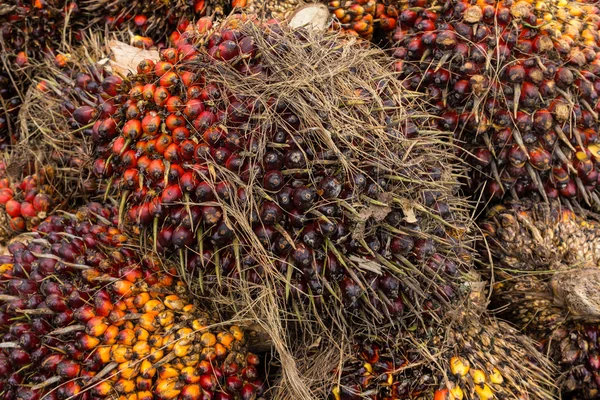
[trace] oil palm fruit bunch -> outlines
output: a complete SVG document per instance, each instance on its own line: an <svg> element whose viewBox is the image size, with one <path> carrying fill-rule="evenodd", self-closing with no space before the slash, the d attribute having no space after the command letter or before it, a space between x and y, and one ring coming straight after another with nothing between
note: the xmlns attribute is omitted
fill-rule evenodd
<svg viewBox="0 0 600 400"><path fill-rule="evenodd" d="M17 0L7 0L0 5L0 28L2 56L0 60L0 141L2 145L14 144L18 138L17 132L16 117L19 107L22 103L28 82L28 77L32 72L32 60L41 59L43 53L51 54L57 49L62 37L65 26L65 19L68 14L71 21L68 33L77 30L79 26L75 21L78 14L78 7L75 1L56 0L32 2Z"/></svg>
<svg viewBox="0 0 600 400"><path fill-rule="evenodd" d="M258 358L246 350L245 332L238 326L221 323L212 312L188 299L185 285L162 267L159 259L139 251L127 235L116 227L117 216L115 207L90 203L73 214L49 217L24 239L9 244L7 255L1 256L0 298L1 336L0 367L3 373L0 382L3 399L24 399L254 399L262 389L257 370Z"/></svg>
<svg viewBox="0 0 600 400"><path fill-rule="evenodd" d="M228 0L198 0L150 1L136 0L132 1L112 2L101 0L89 0L81 3L82 12L89 19L91 24L106 25L112 30L122 31L127 28L136 36L134 41L146 48L156 45L164 45L167 35L175 30L184 31L188 25L203 16L210 16L218 19L222 18L230 9Z"/></svg>
<svg viewBox="0 0 600 400"><path fill-rule="evenodd" d="M600 292L597 287L599 270L600 250L597 245L600 234L600 225L596 215L581 216L553 201L549 204L540 202L540 198L531 198L496 206L490 210L486 220L481 223L487 245L482 244L482 254L490 251L494 265L493 305L501 315L544 345L544 350L563 370L560 383L567 395L588 399L595 398L599 395L600 380L597 350L597 321L600 314Z"/></svg>
<svg viewBox="0 0 600 400"><path fill-rule="evenodd" d="M282 20L287 14L295 9L304 2L300 0L231 0L231 6L234 11L238 9L248 14L254 14L267 19L277 18L276 19Z"/></svg>
<svg viewBox="0 0 600 400"><path fill-rule="evenodd" d="M541 1L472 1L455 0L446 2L432 2L401 10L393 39L397 44L393 52L397 60L395 68L409 88L427 93L433 110L438 114L439 128L454 131L464 142L464 155L473 169L471 185L473 191L481 190L486 197L497 199L509 193L514 199L536 190L545 198L571 199L589 205L600 204L596 189L598 177L597 157L598 103L597 84L599 8L593 2Z"/></svg>
<svg viewBox="0 0 600 400"><path fill-rule="evenodd" d="M416 328L409 334L376 339L368 338L357 341L354 346L354 357L343 365L340 371L340 384L333 388L330 400L357 400L367 398L375 400L412 399L454 400L465 399L487 400L496 399L556 399L551 378L552 367L549 361L536 349L533 341L505 323L501 323L471 311L463 312L456 318L447 320L448 324L444 329Z"/></svg>
<svg viewBox="0 0 600 400"><path fill-rule="evenodd" d="M137 73L119 83L119 93L127 101L108 117L87 104L75 110L76 122L90 128L89 133L97 147L93 170L120 204L121 220L147 232L157 250L178 255L182 269L201 276L200 282L224 288L223 279L275 286L280 298L302 297L314 304L330 299L343 303L348 313L375 315L380 318L402 315L405 308L425 302L429 311L436 314L463 294L458 272L471 261L462 246L461 231L469 221L464 202L454 195L456 185L453 155L436 130L418 131L419 117L408 114L417 108L410 98L396 97L403 92L396 79L379 64L390 60L380 51L338 41L335 35L318 36L313 43L299 31L296 35L275 23L265 24L237 15L201 41L204 47L196 48L193 37L181 36L177 47L162 50L160 60L140 62ZM314 71L330 71L331 65L346 65L332 83L311 83L312 97L299 88L320 76ZM402 271L421 271L422 282ZM358 46L345 53L344 46ZM374 80L373 75L390 78Z"/></svg>
<svg viewBox="0 0 600 400"><path fill-rule="evenodd" d="M0 211L3 215L3 220L7 221L12 231L17 232L21 232L38 225L49 213L57 204L55 204L55 188L50 184L55 171L50 166L43 170L15 179L6 174L0 180Z"/></svg>

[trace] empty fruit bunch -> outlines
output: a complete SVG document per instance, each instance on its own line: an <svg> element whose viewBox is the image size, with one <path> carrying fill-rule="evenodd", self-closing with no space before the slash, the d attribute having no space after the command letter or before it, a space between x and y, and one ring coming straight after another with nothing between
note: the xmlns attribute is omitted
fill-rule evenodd
<svg viewBox="0 0 600 400"><path fill-rule="evenodd" d="M263 389L257 371L258 358L245 350L245 333L240 327L221 323L212 313L187 299L185 286L159 265L159 260L138 250L126 235L116 228L116 209L91 202L73 214L49 217L32 233L8 245L8 254L1 256L0 297L0 314L2 341L0 348L0 390L4 399L210 399L252 399Z"/></svg>
<svg viewBox="0 0 600 400"><path fill-rule="evenodd" d="M492 208L480 226L485 234L487 245L482 244L482 254L490 250L494 264L494 281L492 297L492 304L501 315L541 343L546 354L562 369L560 384L566 395L589 399L598 397L600 385L597 333L598 329L597 319L600 314L600 293L597 284L600 273L600 249L598 245L600 234L600 224L596 216L591 214L587 217L579 216L554 201L549 204L541 203L539 197Z"/></svg>
<svg viewBox="0 0 600 400"><path fill-rule="evenodd" d="M182 269L204 277L199 281L220 285L225 277L261 285L274 281L281 298L299 294L319 304L330 298L343 303L349 312L368 312L380 318L401 315L410 296L409 305L426 302L428 310L440 311L460 295L459 269L470 261L461 244L461 230L468 214L462 201L454 195L459 171L454 168L452 151L443 145L447 138L421 124L422 112L413 117L408 98L403 98L398 83L377 61L390 62L381 51L339 41L332 35L311 37L300 31L296 36L276 24L264 25L236 17L202 40L203 48L194 46L194 37L181 36L177 47L163 49L160 60L140 62L136 73L114 86L125 103L108 116L85 104L73 112L75 122L85 128L98 147L94 171L120 203L122 220L136 225L148 232L154 247L169 254L179 254ZM423 282L401 271L423 271ZM419 289L426 282L438 289ZM332 76L331 65L341 65ZM326 84L325 74L333 79Z"/></svg>
<svg viewBox="0 0 600 400"><path fill-rule="evenodd" d="M486 197L498 199L509 193L514 199L535 190L545 198L560 198L597 206L600 202L596 189L598 178L598 79L599 8L594 4L562 1L454 1L433 2L401 11L393 38L397 44L392 54L398 59L395 68L409 88L427 93L431 107L439 116L438 128L454 131L464 142L464 155L472 167L472 190L483 190Z"/></svg>

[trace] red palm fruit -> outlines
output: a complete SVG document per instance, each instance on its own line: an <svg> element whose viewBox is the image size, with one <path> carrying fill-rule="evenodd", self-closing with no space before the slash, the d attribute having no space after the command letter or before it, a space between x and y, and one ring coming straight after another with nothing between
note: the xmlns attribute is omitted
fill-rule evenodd
<svg viewBox="0 0 600 400"><path fill-rule="evenodd" d="M100 123L97 130L99 137L105 140L109 140L114 138L117 134L117 125L116 121L112 118L106 118Z"/></svg>
<svg viewBox="0 0 600 400"><path fill-rule="evenodd" d="M169 98L170 96L169 90L163 87L159 87L155 89L154 94L153 100L156 105L160 107L164 106Z"/></svg>
<svg viewBox="0 0 600 400"><path fill-rule="evenodd" d="M156 140L155 148L157 153L162 155L165 151L166 148L172 143L172 139L170 135L165 134L161 134Z"/></svg>
<svg viewBox="0 0 600 400"><path fill-rule="evenodd" d="M192 232L187 228L183 226L179 226L173 231L172 238L172 245L176 248L174 249L179 249L184 248L193 244L195 240Z"/></svg>
<svg viewBox="0 0 600 400"><path fill-rule="evenodd" d="M142 131L142 122L137 119L129 119L124 125L122 129L122 133L125 138L133 140L140 138Z"/></svg>
<svg viewBox="0 0 600 400"><path fill-rule="evenodd" d="M33 204L32 204L35 210L39 213L45 213L49 212L50 208L51 199L49 195L45 193L37 193L33 199Z"/></svg>
<svg viewBox="0 0 600 400"><path fill-rule="evenodd" d="M18 348L15 348L10 350L9 357L10 360L15 366L19 367L24 366L30 363L32 361L28 352L22 349Z"/></svg>
<svg viewBox="0 0 600 400"><path fill-rule="evenodd" d="M108 75L102 82L102 87L105 93L110 96L117 96L121 85L123 82L122 78L116 75Z"/></svg>
<svg viewBox="0 0 600 400"><path fill-rule="evenodd" d="M74 315L75 318L80 322L86 322L95 317L96 316L95 311L95 309L90 305L83 305L75 310Z"/></svg>
<svg viewBox="0 0 600 400"><path fill-rule="evenodd" d="M178 127L172 130L172 138L174 143L179 144L186 140L190 137L190 130L185 127Z"/></svg>
<svg viewBox="0 0 600 400"><path fill-rule="evenodd" d="M165 173L165 167L164 162L160 159L154 159L156 160L152 160L147 169L147 173L151 178L155 180L159 180L163 178Z"/></svg>
<svg viewBox="0 0 600 400"><path fill-rule="evenodd" d="M154 111L150 111L142 120L141 124L143 133L150 136L153 136L157 134L159 130L162 121L159 115Z"/></svg>
<svg viewBox="0 0 600 400"><path fill-rule="evenodd" d="M35 209L31 203L27 202L22 202L21 205L21 215L24 217L29 218L33 218L37 216L37 213Z"/></svg>
<svg viewBox="0 0 600 400"><path fill-rule="evenodd" d="M169 70L162 75L159 80L159 85L162 87L169 88L174 86L179 82L179 78L176 72L172 70Z"/></svg>
<svg viewBox="0 0 600 400"><path fill-rule="evenodd" d="M175 143L171 143L165 150L163 154L163 157L168 161L172 163L176 163L181 161L181 158L179 150L180 150L180 146L179 145Z"/></svg>
<svg viewBox="0 0 600 400"><path fill-rule="evenodd" d="M184 108L184 104L180 97L178 96L172 96L167 99L167 100L165 105L166 109L169 113L174 113L179 111L183 109Z"/></svg>
<svg viewBox="0 0 600 400"><path fill-rule="evenodd" d="M171 131L172 131L177 128L186 126L186 121L184 117L183 116L174 114L171 114L166 118L165 123L166 127Z"/></svg>
<svg viewBox="0 0 600 400"><path fill-rule="evenodd" d="M8 188L4 188L0 189L0 204L5 204L12 198L14 194L12 189Z"/></svg>
<svg viewBox="0 0 600 400"><path fill-rule="evenodd" d="M151 83L144 85L144 86L142 90L142 98L147 101L153 101L154 99L155 91L156 89L156 85L155 85Z"/></svg>
<svg viewBox="0 0 600 400"><path fill-rule="evenodd" d="M195 119L193 124L195 129L201 132L206 130L214 124L217 120L216 115L210 111L205 110Z"/></svg>
<svg viewBox="0 0 600 400"><path fill-rule="evenodd" d="M73 119L81 125L87 125L98 116L98 111L94 108L90 106L81 106L75 110L73 114Z"/></svg>
<svg viewBox="0 0 600 400"><path fill-rule="evenodd" d="M87 321L86 326L86 332L90 335L94 337L98 337L102 335L106 331L109 326L105 318L98 316L91 319Z"/></svg>
<svg viewBox="0 0 600 400"><path fill-rule="evenodd" d="M168 177L169 183L173 183L178 182L181 177L185 172L185 170L178 164L171 164L170 168L169 169Z"/></svg>
<svg viewBox="0 0 600 400"><path fill-rule="evenodd" d="M14 218L22 216L21 215L21 205L18 201L11 198L12 199L8 200L5 204L5 208L8 215Z"/></svg>
<svg viewBox="0 0 600 400"><path fill-rule="evenodd" d="M184 113L187 118L191 121L197 119L204 110L204 105L202 101L198 99L189 99L185 104Z"/></svg>
<svg viewBox="0 0 600 400"><path fill-rule="evenodd" d="M150 74L155 71L154 70L155 68L155 64L152 60L148 59L143 59L137 66L137 73L140 74Z"/></svg>
<svg viewBox="0 0 600 400"><path fill-rule="evenodd" d="M173 70L173 65L171 62L165 61L160 61L156 63L154 70L154 72L157 77L161 77L162 76L169 71Z"/></svg>
<svg viewBox="0 0 600 400"><path fill-rule="evenodd" d="M161 195L161 201L164 203L173 203L177 201L182 200L181 199L183 195L182 191L179 185L175 184L169 186L165 188Z"/></svg>
<svg viewBox="0 0 600 400"><path fill-rule="evenodd" d="M139 173L137 169L133 169L131 168L126 170L123 174L123 178L122 182L124 186L130 189L135 187L135 186L139 184Z"/></svg>

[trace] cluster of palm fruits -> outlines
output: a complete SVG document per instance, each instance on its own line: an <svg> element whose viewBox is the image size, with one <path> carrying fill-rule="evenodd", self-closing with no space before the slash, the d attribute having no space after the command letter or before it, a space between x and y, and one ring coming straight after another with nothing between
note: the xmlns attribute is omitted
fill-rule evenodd
<svg viewBox="0 0 600 400"><path fill-rule="evenodd" d="M598 360L597 319L600 314L600 292L597 287L600 255L600 223L591 215L586 218L560 206L556 200L546 205L538 197L494 207L480 225L486 236L483 252L488 248L493 256L495 283L493 287L492 305L497 308L501 315L541 343L545 351L564 371L561 386L564 391L580 398L596 398L600 392L600 364Z"/></svg>
<svg viewBox="0 0 600 400"><path fill-rule="evenodd" d="M389 33L394 31L398 23L399 12L409 5L404 2L389 0L384 1L376 0L335 0L327 2L328 7L334 19L332 25L333 29L340 30L348 34L360 37L368 40L375 39L380 39ZM411 6L415 7L422 6L423 0L420 0Z"/></svg>
<svg viewBox="0 0 600 400"><path fill-rule="evenodd" d="M37 225L45 218L55 205L53 195L55 190L49 182L53 174L51 167L25 176L17 182L11 181L4 172L0 181L0 202L1 212L7 215L8 224L13 231L20 232Z"/></svg>
<svg viewBox="0 0 600 400"><path fill-rule="evenodd" d="M397 340L392 338L366 339L355 345L355 358L342 366L340 385L334 388L331 398L337 400L356 400L367 398L378 400L389 399L424 398L438 400L448 400L477 399L481 400L502 399L554 399L549 364L534 346L534 342L506 324L482 318L478 313L463 312L455 321L448 321L448 326L442 330L431 328L415 328L413 336L403 336ZM420 350L421 345L428 350L427 356ZM427 357L436 357L435 366Z"/></svg>
<svg viewBox="0 0 600 400"><path fill-rule="evenodd" d="M49 217L29 236L8 246L8 255L1 255L0 298L0 313L2 341L0 356L0 390L4 399L96 399L103 398L136 399L254 399L263 387L257 371L258 357L246 351L245 332L238 326L220 324L215 314L187 299L185 285L162 267L159 259L135 249L134 243L117 227L117 208L96 203L90 203L75 213Z"/></svg>
<svg viewBox="0 0 600 400"><path fill-rule="evenodd" d="M520 197L531 191L538 191L545 198L574 199L591 205L600 203L596 190L598 179L598 83L597 78L600 10L596 5L562 1L500 1L484 0L476 2L455 0L441 3L415 1L420 5L401 10L393 37L396 44L393 54L397 60L395 68L407 87L427 93L432 110L439 116L438 128L453 131L464 143L464 154L473 169L471 184L473 190L481 190L489 198L499 198L509 193L513 198Z"/></svg>
<svg viewBox="0 0 600 400"><path fill-rule="evenodd" d="M177 47L163 49L159 61L144 60L138 65L137 74L118 82L114 95L125 100L122 106L107 115L86 104L73 111L74 120L86 129L97 145L93 170L108 186L108 191L120 198L122 218L150 232L156 250L179 254L183 268L219 285L224 277L264 284L265 270L280 277L276 287L283 299L292 293L309 294L315 304L332 298L343 303L347 312L369 312L381 318L402 315L406 302L423 304L429 312L443 314L444 308L462 295L458 277L463 263L470 262L456 237L447 234L445 227L464 222L462 203L451 193L456 187L442 161L450 152L440 149L439 157L425 157L425 151L437 151L435 145L422 147L424 143L436 143L437 136L420 135L415 122L395 120L394 91L400 89L395 79L365 82L377 92L376 97L363 87L352 88L342 118L354 112L357 118L387 121L388 128L381 132L361 132L361 137L321 137L342 116L337 109L306 117L299 105L307 103L302 91L293 92L300 100L283 100L276 91L256 95L244 94L246 83L254 90L277 73L294 45L306 52L303 65L312 71L311 58L323 68L350 55L341 52L331 53L325 45L304 46L303 39L282 33L278 24L265 26L236 17L208 36L202 51L194 46L194 38L181 35ZM414 271L436 290L419 290L419 282L401 271ZM364 106L371 101L382 102L381 111ZM380 167L382 157L399 168ZM325 109L310 97L310 109ZM379 266L374 270L357 267L371 263ZM332 59L316 58L319 50ZM230 82L238 82L242 87L233 89ZM260 262L265 252L271 261ZM324 92L336 87L320 87ZM371 60L369 65L383 68Z"/></svg>

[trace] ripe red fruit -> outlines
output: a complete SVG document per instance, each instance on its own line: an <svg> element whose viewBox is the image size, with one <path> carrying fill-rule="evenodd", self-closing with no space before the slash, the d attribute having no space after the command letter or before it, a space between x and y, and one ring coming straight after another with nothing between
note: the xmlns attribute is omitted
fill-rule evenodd
<svg viewBox="0 0 600 400"><path fill-rule="evenodd" d="M33 200L33 204L32 204L35 210L39 213L44 212L48 212L50 208L50 203L51 201L50 196L44 193L40 193L36 194Z"/></svg>
<svg viewBox="0 0 600 400"><path fill-rule="evenodd" d="M13 199L11 199L6 202L5 206L7 214L12 217L20 217L21 215L21 204L17 201Z"/></svg>
<svg viewBox="0 0 600 400"><path fill-rule="evenodd" d="M136 139L140 137L142 132L142 122L136 119L133 119L126 122L122 129L123 135L125 138L130 139Z"/></svg>
<svg viewBox="0 0 600 400"><path fill-rule="evenodd" d="M2 188L4 189L0 189L0 204L6 204L13 196L13 191L9 188Z"/></svg>
<svg viewBox="0 0 600 400"><path fill-rule="evenodd" d="M31 203L27 202L22 202L21 205L21 213L23 217L33 218L37 216L37 213L34 207Z"/></svg>
<svg viewBox="0 0 600 400"><path fill-rule="evenodd" d="M164 203L172 203L177 201L181 199L183 194L182 193L180 186L176 184L174 184L167 187L166 187L161 196L161 201Z"/></svg>

